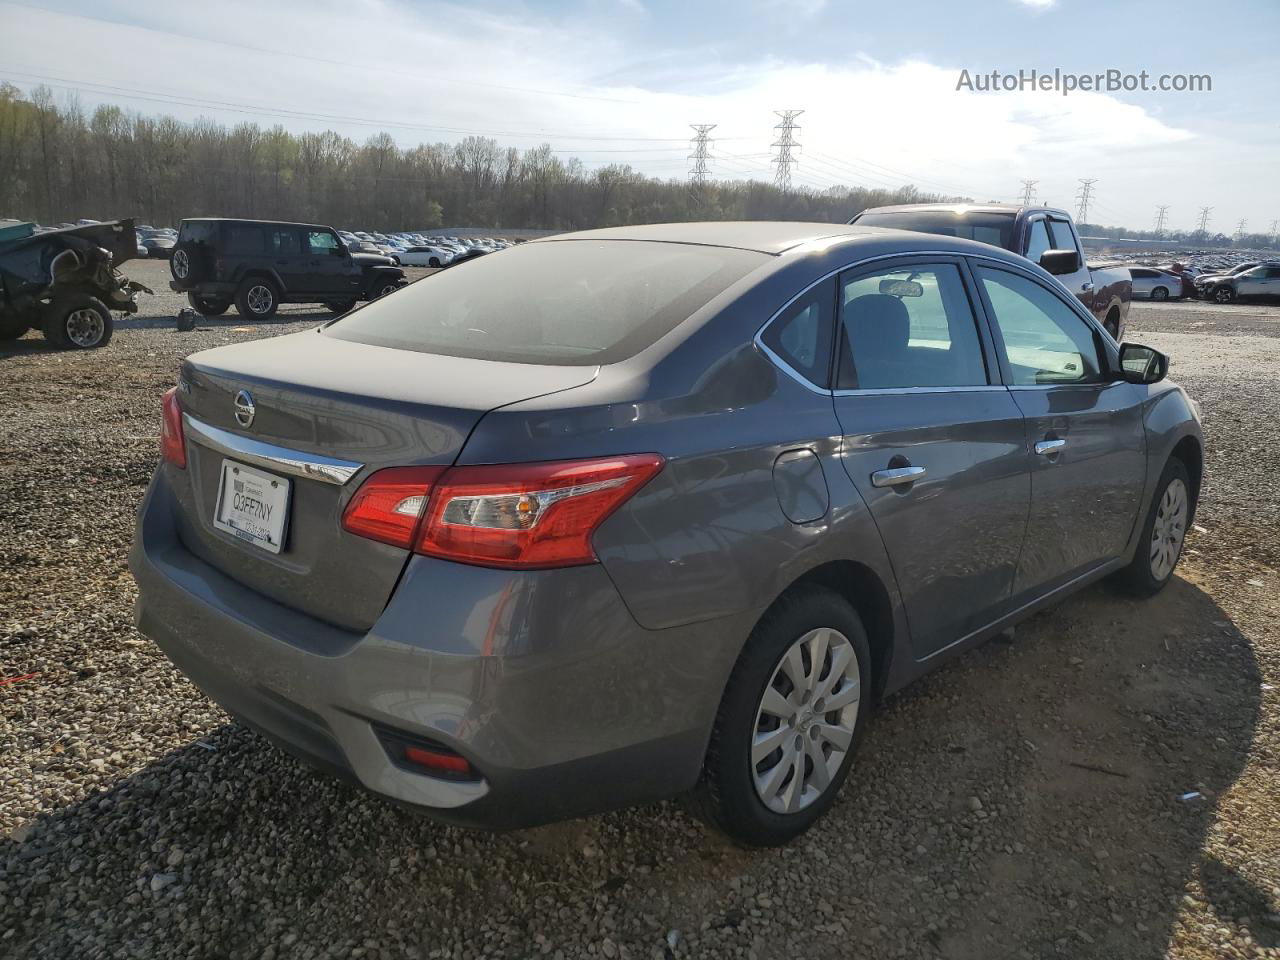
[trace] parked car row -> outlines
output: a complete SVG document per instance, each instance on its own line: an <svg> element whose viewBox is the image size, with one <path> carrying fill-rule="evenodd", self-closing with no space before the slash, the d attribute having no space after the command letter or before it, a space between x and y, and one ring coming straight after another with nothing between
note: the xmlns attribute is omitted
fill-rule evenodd
<svg viewBox="0 0 1280 960"><path fill-rule="evenodd" d="M1202 299L1220 303L1230 303L1242 298L1280 298L1280 260L1248 260L1243 262L1206 270L1177 263L1164 267L1141 265L1130 267L1134 297L1161 301L1175 298Z"/></svg>
<svg viewBox="0 0 1280 960"><path fill-rule="evenodd" d="M351 252L379 253L390 258L397 265L443 268L456 261L486 254L512 246L517 241L488 237L467 237L428 235L418 232L403 232L388 234L376 232L338 230L338 234Z"/></svg>

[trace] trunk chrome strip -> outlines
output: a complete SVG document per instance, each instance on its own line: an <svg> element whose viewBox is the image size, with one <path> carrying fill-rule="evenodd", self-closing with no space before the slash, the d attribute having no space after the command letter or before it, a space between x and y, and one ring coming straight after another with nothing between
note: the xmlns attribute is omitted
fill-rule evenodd
<svg viewBox="0 0 1280 960"><path fill-rule="evenodd" d="M342 486L363 468L364 464L294 450L268 443L208 425L183 413L184 433L190 440L215 451L250 464L296 476L313 479Z"/></svg>

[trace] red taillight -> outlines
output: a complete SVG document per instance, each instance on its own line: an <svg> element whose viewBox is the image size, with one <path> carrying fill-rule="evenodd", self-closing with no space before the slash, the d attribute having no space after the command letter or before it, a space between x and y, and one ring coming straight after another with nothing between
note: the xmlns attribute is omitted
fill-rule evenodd
<svg viewBox="0 0 1280 960"><path fill-rule="evenodd" d="M454 467L442 478L433 495L415 547L419 553L462 562L509 568L545 568L596 562L591 535L607 517L660 470L664 459L652 453L579 461Z"/></svg>
<svg viewBox="0 0 1280 960"><path fill-rule="evenodd" d="M446 468L435 466L390 468L377 471L368 478L349 503L343 515L343 528L352 533L404 548L412 546L417 525L436 481Z"/></svg>
<svg viewBox="0 0 1280 960"><path fill-rule="evenodd" d="M655 453L576 461L452 467L390 468L373 473L352 499L344 514L343 527L353 533L412 549L419 553L460 562L506 568L549 568L596 562L590 538L602 522L661 469L665 460Z"/></svg>
<svg viewBox="0 0 1280 960"><path fill-rule="evenodd" d="M186 468L186 458L181 408L177 398L177 387L172 387L163 395L162 408L161 450L164 460L179 468Z"/></svg>

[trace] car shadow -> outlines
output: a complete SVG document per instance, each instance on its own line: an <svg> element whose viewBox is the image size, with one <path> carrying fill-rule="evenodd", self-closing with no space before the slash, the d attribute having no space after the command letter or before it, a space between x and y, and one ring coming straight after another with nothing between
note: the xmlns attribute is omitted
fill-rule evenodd
<svg viewBox="0 0 1280 960"><path fill-rule="evenodd" d="M1268 895L1219 858L1201 852L1219 800L1244 768L1260 709L1260 678L1249 641L1211 597L1180 578L1158 597L1138 603L1096 586L1021 625L1012 639L970 651L883 705L849 781L825 820L784 850L742 851L691 819L677 801L502 836L447 828L312 771L238 725L226 724L97 793L38 819L0 847L0 926L14 930L4 947L20 956L87 956L92 942L109 954L257 956L295 939L321 953L378 942L453 955L531 956L537 935L575 955L607 934L634 957L663 956L666 931L680 931L680 956L751 950L756 956L1163 957L1189 903L1229 924L1241 919L1257 944L1275 944L1275 931L1263 924Z"/></svg>

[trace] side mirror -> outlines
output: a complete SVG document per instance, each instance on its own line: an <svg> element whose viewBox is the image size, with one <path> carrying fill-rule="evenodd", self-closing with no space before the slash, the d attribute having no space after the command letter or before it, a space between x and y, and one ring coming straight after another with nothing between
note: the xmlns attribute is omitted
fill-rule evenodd
<svg viewBox="0 0 1280 960"><path fill-rule="evenodd" d="M1119 358L1120 362L1120 378L1130 383L1151 384L1161 381L1168 375L1169 357L1150 347L1134 343L1123 343L1120 348Z"/></svg>
<svg viewBox="0 0 1280 960"><path fill-rule="evenodd" d="M1062 275L1076 272L1080 267L1080 258L1077 250L1059 249L1045 251L1040 257L1039 265L1049 273L1055 275Z"/></svg>

